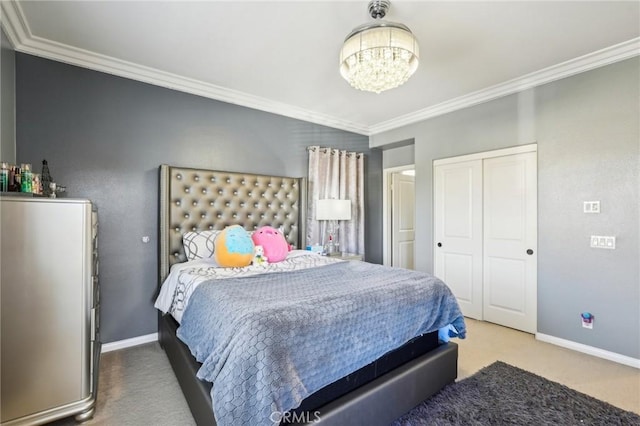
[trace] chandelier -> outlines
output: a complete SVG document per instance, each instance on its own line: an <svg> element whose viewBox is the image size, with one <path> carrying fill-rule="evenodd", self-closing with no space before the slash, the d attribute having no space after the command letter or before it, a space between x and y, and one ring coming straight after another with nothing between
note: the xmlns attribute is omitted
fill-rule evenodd
<svg viewBox="0 0 640 426"><path fill-rule="evenodd" d="M408 27L402 24L382 20L390 6L390 0L371 0L368 5L369 13L375 21L356 27L346 38L340 53L340 73L355 89L377 93L397 87L406 82L417 69L419 60L419 49L417 40Z"/></svg>

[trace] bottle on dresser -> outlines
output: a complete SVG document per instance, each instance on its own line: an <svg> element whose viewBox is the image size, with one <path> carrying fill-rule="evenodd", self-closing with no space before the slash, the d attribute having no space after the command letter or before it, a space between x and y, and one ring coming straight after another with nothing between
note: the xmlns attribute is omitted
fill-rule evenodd
<svg viewBox="0 0 640 426"><path fill-rule="evenodd" d="M20 192L27 193L32 193L32 179L31 164L27 163L21 163L21 181Z"/></svg>
<svg viewBox="0 0 640 426"><path fill-rule="evenodd" d="M32 194L42 195L42 180L41 175L32 171L32 165L29 163L23 163L19 166L5 162L0 162L0 192L14 192Z"/></svg>
<svg viewBox="0 0 640 426"><path fill-rule="evenodd" d="M21 172L20 167L14 165L13 169L13 173L12 186L10 187L10 191L19 192L21 191Z"/></svg>
<svg viewBox="0 0 640 426"><path fill-rule="evenodd" d="M8 163L4 162L1 163L0 176L0 192L8 192L9 184L9 167Z"/></svg>

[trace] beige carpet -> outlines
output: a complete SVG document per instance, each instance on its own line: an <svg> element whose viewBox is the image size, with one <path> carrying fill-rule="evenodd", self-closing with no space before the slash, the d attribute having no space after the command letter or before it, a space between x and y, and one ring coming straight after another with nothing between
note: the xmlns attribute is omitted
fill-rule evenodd
<svg viewBox="0 0 640 426"><path fill-rule="evenodd" d="M459 341L459 359L458 378L462 379L497 361L502 361L554 381L591 396L605 401L622 409L640 414L640 370L635 368L581 353L537 340L533 335L485 322L466 319L468 339Z"/></svg>
<svg viewBox="0 0 640 426"><path fill-rule="evenodd" d="M153 343L102 354L101 359L98 395L96 411L93 419L84 423L85 425L142 426L150 425L159 426L190 426L195 424L168 360L164 352L157 343ZM56 426L70 426L76 424L72 417L52 424Z"/></svg>
<svg viewBox="0 0 640 426"><path fill-rule="evenodd" d="M505 362L557 382L626 410L640 414L640 370L537 341L532 335L487 323L467 319L468 339L456 342L460 345L459 362L459 379L465 378L498 360ZM157 343L153 343L108 353L102 355L97 407L95 418L84 424L117 426L130 425L186 426L195 424L164 352ZM57 426L68 426L76 424L72 418L53 423Z"/></svg>

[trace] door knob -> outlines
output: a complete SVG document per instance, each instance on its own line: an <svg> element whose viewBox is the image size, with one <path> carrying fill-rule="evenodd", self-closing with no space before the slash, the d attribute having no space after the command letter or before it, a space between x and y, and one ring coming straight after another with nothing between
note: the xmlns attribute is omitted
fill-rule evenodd
<svg viewBox="0 0 640 426"><path fill-rule="evenodd" d="M531 255L535 252L531 249L527 249L526 253L529 255Z"/></svg>
<svg viewBox="0 0 640 426"><path fill-rule="evenodd" d="M438 247L442 247L442 243L440 242L438 242L437 245Z"/></svg>

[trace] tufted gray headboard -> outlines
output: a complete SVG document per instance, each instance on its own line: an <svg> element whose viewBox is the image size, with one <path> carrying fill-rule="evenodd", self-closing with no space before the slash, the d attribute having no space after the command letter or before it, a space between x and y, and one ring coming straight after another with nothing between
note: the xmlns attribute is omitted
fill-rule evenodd
<svg viewBox="0 0 640 426"><path fill-rule="evenodd" d="M299 248L305 232L306 194L306 179L251 174L176 167L167 165L160 165L159 192L159 286L164 281L172 265L186 260L182 242L182 234L189 231L220 230L229 225L238 224L249 230L268 225L282 230L288 242Z"/></svg>

